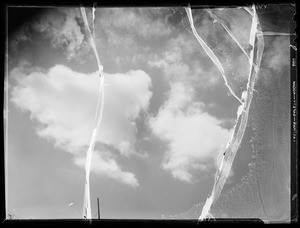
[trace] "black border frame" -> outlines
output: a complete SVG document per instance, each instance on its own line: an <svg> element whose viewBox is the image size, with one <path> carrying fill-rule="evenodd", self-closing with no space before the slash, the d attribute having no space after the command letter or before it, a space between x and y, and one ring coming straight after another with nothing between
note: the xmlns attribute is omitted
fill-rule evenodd
<svg viewBox="0 0 300 228"><path fill-rule="evenodd" d="M258 219L240 219L236 220L230 219L215 219L198 223L198 220L155 220L133 219L104 219L98 220L94 219L90 220L78 219L40 219L36 220L30 219L22 219L14 220L6 219L5 196L5 179L4 136L4 121L2 122L3 136L1 139L3 151L0 161L1 172L0 175L1 196L0 203L1 209L0 218L2 225L89 225L113 225L122 226L133 225L142 226L147 225L154 226L159 225L182 226L186 226L206 224L250 224L263 223ZM1 19L0 23L1 33L1 40L0 51L1 55L2 85L4 87L4 83L6 70L6 54L7 20L7 8L14 6L32 6L49 7L53 6L57 7L64 6L92 6L94 2L97 2L97 6L106 7L149 7L153 6L160 7L175 6L182 7L190 5L193 8L209 6L248 5L252 5L254 1L234 1L218 2L213 0L207 1L165 1L153 0L148 2L134 1L111 1L107 0L83 1L76 2L67 0L61 1L57 0L41 2L34 0L23 2L20 0L6 0L1 2ZM297 65L298 55L297 49L292 48L297 46L297 36L292 35L290 43L290 51L291 61L290 65L291 73L291 223L298 223L298 182L299 172L298 161L299 157L298 152L298 97L297 93L298 89ZM264 5L271 4L291 4L295 6L296 12L293 20L290 25L295 28L290 32L295 34L298 18L295 0L291 1L280 1L274 0L267 3L262 1L256 1L255 4L260 4ZM2 101L4 106L4 88L2 93L3 97ZM24 22L24 18L20 18L20 23Z"/></svg>

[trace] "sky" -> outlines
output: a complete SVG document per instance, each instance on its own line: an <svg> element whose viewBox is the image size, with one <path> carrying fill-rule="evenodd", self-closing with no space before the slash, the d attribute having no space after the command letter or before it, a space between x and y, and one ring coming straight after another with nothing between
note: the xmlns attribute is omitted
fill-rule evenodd
<svg viewBox="0 0 300 228"><path fill-rule="evenodd" d="M95 12L94 30L96 47L101 61L106 85L103 118L97 136L90 177L92 213L93 218L97 218L97 197L99 197L101 218L158 219L163 215L179 214L206 200L212 189L215 173L219 163L221 149L225 147L232 134L239 102L229 91L221 74L192 34L184 8L152 8L97 8ZM7 211L19 218L34 219L82 218L85 175L85 157L92 133L99 89L99 79L96 59L89 42L79 8L60 7L45 9L9 33L8 52L8 142L6 157ZM242 53L234 43L230 43L227 32L218 28L215 34L211 35L212 18L207 14L194 11L195 25L206 40L219 53L226 70L236 76L227 79L235 93L240 97L246 82L248 70ZM224 188L232 187L248 170L250 153L244 153L236 156L230 175ZM278 52L270 53L275 68L278 54L288 45L286 39L278 37L271 45L278 47ZM91 8L86 8L88 19L92 30ZM244 26L244 33L233 29L234 34L247 34L248 27ZM217 45L221 39L228 41L228 45ZM247 35L238 37L243 45ZM18 12L31 10L21 7ZM229 52L233 58L224 58ZM246 15L243 24L248 24ZM248 13L239 11L241 15Z"/></svg>

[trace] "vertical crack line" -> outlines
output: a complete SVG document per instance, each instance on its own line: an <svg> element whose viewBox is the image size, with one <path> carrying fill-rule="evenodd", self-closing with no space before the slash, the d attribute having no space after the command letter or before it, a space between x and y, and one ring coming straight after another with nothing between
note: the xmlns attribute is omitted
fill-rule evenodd
<svg viewBox="0 0 300 228"><path fill-rule="evenodd" d="M105 92L104 87L104 77L102 77L103 66L101 64L96 47L94 39L95 39L95 31L94 27L95 13L95 4L92 10L93 36L90 30L86 14L85 8L80 6L80 8L85 26L86 31L88 38L93 50L96 57L99 72L100 80L99 93L97 101L97 105L95 114L94 127L92 135L87 153L85 165L85 173L86 171L85 179L86 177L85 186L84 198L83 213L83 218L88 219L92 218L90 198L90 185L89 181L91 166L92 159L92 155L94 150L97 133L102 119L104 104L104 96ZM100 97L101 95L101 106L99 111Z"/></svg>
<svg viewBox="0 0 300 228"><path fill-rule="evenodd" d="M97 124L96 123L96 128L97 130L100 126L102 119L104 106L105 96L104 80L104 78L100 78L100 83L101 99L101 105L100 112Z"/></svg>
<svg viewBox="0 0 300 228"><path fill-rule="evenodd" d="M100 58L99 58L96 46L91 32L89 26L87 18L85 9L84 7L80 7L81 12L85 26L89 41L92 47L96 57L98 67L100 72L99 71L100 77L102 72L103 71L103 67L101 63Z"/></svg>
<svg viewBox="0 0 300 228"><path fill-rule="evenodd" d="M5 46L6 51L7 49L5 56L5 74L4 78L5 88L5 97L4 101L5 105L5 115L4 113L5 119L4 125L5 129L5 142L4 148L5 164L4 169L5 167L5 180L7 181L5 185L5 192L7 195L8 191L8 185L9 181L8 176L8 171L9 149L8 132L9 114L8 116L9 110L9 72L8 63L9 59L8 36L6 37ZM6 198L5 203L5 207L8 208L8 198ZM6 27L5 29L7 35L8 33L8 23L6 23ZM6 13L8 13L8 9L6 9Z"/></svg>
<svg viewBox="0 0 300 228"><path fill-rule="evenodd" d="M190 25L194 35L206 53L219 70L225 82L226 87L227 87L232 95L242 104L244 104L243 103L240 99L234 92L228 84L223 67L219 60L212 50L209 47L202 39L198 34L194 26L192 14L190 6L189 7L185 7L186 12L190 23Z"/></svg>
<svg viewBox="0 0 300 228"><path fill-rule="evenodd" d="M103 95L102 91L104 87L104 77L100 77L99 92L97 101L97 105L95 113L95 123L97 122L97 118L99 110L100 101L101 93L103 97Z"/></svg>
<svg viewBox="0 0 300 228"><path fill-rule="evenodd" d="M98 3L93 3L92 14L92 18L93 22L92 26L93 30L93 37L95 40L95 24L94 26L95 22L95 18L96 4Z"/></svg>
<svg viewBox="0 0 300 228"><path fill-rule="evenodd" d="M250 66L248 79L247 86L247 95L248 97L250 83L251 79L251 77L253 69L254 55L254 47L257 30L258 20L256 12L255 5L252 6L253 11L253 15L251 29L250 31L249 44L251 47L252 48L250 52L250 58L249 62ZM255 68L256 73L258 72L258 68L256 65Z"/></svg>
<svg viewBox="0 0 300 228"><path fill-rule="evenodd" d="M247 90L246 95L244 99L246 101L241 105L244 105L244 109L242 112L238 111L237 114L237 119L232 136L226 147L224 156L220 166L222 169L219 168L215 175L215 182L210 197L207 199L205 204L199 217L199 221L203 220L203 219L208 217L210 213L210 208L213 203L218 199L220 195L224 185L227 179L235 156L244 135L248 120L248 116L253 95L253 88L258 74L258 67L254 72L252 71L254 64L254 56L255 42L257 37L258 43L257 52L257 64L259 68L261 60L262 54L262 50L264 46L262 37L257 36L257 32L258 20L255 8L255 5L253 5L253 15L249 40L249 45L251 45L252 49L250 53L250 59L249 63L250 65L250 69L247 86ZM241 121L239 127L236 133L234 132L240 119Z"/></svg>

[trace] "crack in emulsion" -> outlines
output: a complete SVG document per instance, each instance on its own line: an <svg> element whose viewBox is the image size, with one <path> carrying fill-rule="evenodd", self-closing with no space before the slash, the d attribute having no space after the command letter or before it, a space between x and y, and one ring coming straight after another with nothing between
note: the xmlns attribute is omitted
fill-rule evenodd
<svg viewBox="0 0 300 228"><path fill-rule="evenodd" d="M248 54L242 46L238 40L235 36L230 30L226 24L224 23L215 15L214 14L210 9L206 9L206 10L214 20L221 24L222 26L230 36L235 42L245 55L249 60L250 58Z"/></svg>
<svg viewBox="0 0 300 228"><path fill-rule="evenodd" d="M249 55L248 62L250 72L245 81L247 86L240 99L245 103L238 108L237 119L233 134L226 147L225 154L222 158L218 157L218 161L213 188L207 200L196 205L186 212L170 217L177 219L196 219L201 220L217 218L238 219L258 218L266 222L291 222L291 192L290 185L291 179L290 174L291 146L290 142L291 116L290 92L291 80L288 76L290 68L288 64L280 59L289 59L290 52L297 49L293 44L288 44L289 36L295 35L290 21L293 13L289 5L284 6L271 6L263 7L259 6L250 8L242 7L235 9L225 9L219 14L218 9L211 11L222 20L213 22L223 22L233 31L245 28L250 32L248 38L241 36L241 43ZM249 156L245 161L251 159L247 173L233 186L225 192L223 187L229 171L236 152L244 156ZM273 20L273 16L279 10L283 11L280 20ZM236 164L235 168L239 171L240 167ZM278 41L285 41L279 46ZM245 14L252 19L244 18ZM231 58L230 54L225 58ZM238 163L242 161L237 158ZM247 48L248 44L252 48Z"/></svg>
<svg viewBox="0 0 300 228"><path fill-rule="evenodd" d="M219 22L247 57L248 58L250 71L248 76L247 89L242 94L243 101L239 98L236 95L228 84L222 65L214 53L202 39L198 34L194 26L191 8L190 6L185 9L194 35L207 54L217 67L221 73L225 81L225 84L231 93L241 104L238 110L236 124L234 127L232 136L227 145L225 151L215 175L215 181L212 192L206 201L202 209L202 211L199 217L199 221L213 217L210 212L210 209L212 205L219 197L230 172L233 161L242 139L248 122L248 115L253 93L255 83L261 60L263 48L264 47L263 38L257 36L257 30L259 23L256 12L255 5L252 6L252 11L248 8L243 8L252 15L252 21L249 40L249 46L252 47L249 56L233 34L225 24L220 22L213 14L210 10L208 10L209 14L217 21ZM255 41L258 42L257 49L256 62L254 62L254 57ZM237 128L238 123L239 123L239 127Z"/></svg>
<svg viewBox="0 0 300 228"><path fill-rule="evenodd" d="M84 199L83 210L83 218L88 219L92 218L91 210L90 195L90 186L89 179L91 166L92 156L94 149L96 138L102 119L103 112L104 106L104 97L105 93L104 84L104 78L102 75L103 67L100 61L95 43L95 28L94 24L95 16L95 12L96 8L94 3L92 10L92 20L93 36L90 30L85 9L84 7L80 7L80 9L84 23L86 32L88 39L96 57L99 73L100 78L99 93L95 115L95 120L94 127L92 135L87 153L86 159L85 170L86 174ZM100 101L101 96L101 106L99 111Z"/></svg>
<svg viewBox="0 0 300 228"><path fill-rule="evenodd" d="M245 49L227 25L220 20L211 10L207 9L211 17L221 25L246 56L249 64L249 73L247 78L247 85L240 98L236 95L234 91L228 83L229 76L225 72L223 67L220 61L214 52L199 35L194 25L191 7L189 6L185 8L193 34L205 52L220 72L225 82L225 85L233 96L241 103L237 111L236 123L233 128L233 133L225 148L219 163L214 178L214 183L212 191L205 203L203 202L193 207L188 213L192 213L195 209L194 217L196 215L199 221L210 218L214 218L215 214L222 213L228 213L226 206L227 201L234 201L230 204L243 203L246 211L252 215L257 210L262 210L263 216L268 218L270 213L268 202L263 196L264 189L261 185L260 175L257 170L259 165L259 155L255 150L252 143L255 162L251 162L249 165L250 172L246 176L242 178L241 184L234 187L234 191L230 191L221 195L221 193L231 170L233 161L240 146L248 124L249 109L254 105L259 106L255 102L251 106L253 96L255 89L256 81L261 79L258 76L262 69L260 68L265 45L264 40L264 36L268 37L275 36L286 36L295 35L285 32L280 33L276 32L262 32L255 5L251 7L242 7L241 10L249 13L252 18L249 39L246 43L249 47ZM104 78L102 75L103 67L101 64L95 44L95 27L94 22L96 9L94 4L92 10L92 25L93 31L91 32L84 7L80 7L88 39L96 57L99 71L100 80L99 93L95 116L95 123L91 139L87 153L85 169L86 174L83 217L87 219L91 219L90 191L89 179L92 155L94 149L97 132L101 123L104 104ZM254 200L248 205L243 198L245 194L246 200ZM200 211L202 207L201 215L196 214L196 210ZM236 216L244 213L236 211ZM221 212L217 209L215 207L221 207ZM220 201L225 203L220 206ZM254 102L259 99L255 97ZM238 197L237 201L234 197ZM250 188L252 191L248 192ZM226 208L222 211L223 207Z"/></svg>
<svg viewBox="0 0 300 228"><path fill-rule="evenodd" d="M212 61L217 67L221 74L225 82L225 84L229 90L232 95L242 104L244 103L240 100L240 99L234 92L230 86L228 84L224 69L221 63L217 57L211 49L198 34L194 26L193 18L192 14L191 7L187 7L185 8L190 24L190 25L194 35L206 53Z"/></svg>
<svg viewBox="0 0 300 228"><path fill-rule="evenodd" d="M263 31L258 31L257 35L262 36L296 36L296 35L295 33L291 33L275 32L270 32L266 31L262 32Z"/></svg>

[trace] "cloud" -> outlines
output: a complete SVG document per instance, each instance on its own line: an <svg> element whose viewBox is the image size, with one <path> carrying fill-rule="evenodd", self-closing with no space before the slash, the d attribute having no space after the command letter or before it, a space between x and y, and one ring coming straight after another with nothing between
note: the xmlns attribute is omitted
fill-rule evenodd
<svg viewBox="0 0 300 228"><path fill-rule="evenodd" d="M12 77L17 81L17 85L11 90L11 99L17 107L24 111L29 111L31 118L38 121L39 125L37 129L38 135L51 141L58 147L73 154L85 153L90 141L94 122L99 86L99 77L97 73L87 75L73 71L65 66L57 65L47 71L37 68L31 71L29 70L29 66L14 68L10 73L10 77ZM108 85L105 89L106 91L103 118L96 140L98 143L112 147L119 151L121 155L128 156L137 154L134 146L136 139L137 127L136 129L135 120L141 111L146 111L151 97L152 93L149 89L151 85L151 78L144 71L138 70L134 71L130 71L124 74L103 74Z"/></svg>
<svg viewBox="0 0 300 228"><path fill-rule="evenodd" d="M212 116L206 111L210 109L204 102L199 101L200 97L205 97L208 88L212 89L216 85L222 80L221 76L214 65L210 61L193 36L188 34L180 34L169 41L165 50L163 50L162 55L148 61L149 66L161 69L170 86L169 95L163 106L159 109L158 114L149 118L149 125L153 133L168 144L168 150L165 154L162 168L172 173L173 177L182 181L189 182L193 182L193 174L196 172L204 172L211 168L217 167L217 160L219 149L221 145L226 145L231 135L231 131L223 127L224 122Z"/></svg>
<svg viewBox="0 0 300 228"><path fill-rule="evenodd" d="M104 158L99 151L94 151L93 158L92 156L91 170L98 174L110 177L110 178L118 180L124 183L132 186L135 187L139 186L138 182L134 174L129 172L125 172L121 170L121 168L116 162L113 158ZM76 157L74 161L79 166L83 168L85 168L85 157Z"/></svg>
<svg viewBox="0 0 300 228"><path fill-rule="evenodd" d="M175 81L179 81L183 82L187 84L193 84L193 86L202 87L212 86L216 84L221 78L221 76L218 72L216 68L210 63L205 62L205 58L207 61L207 56L197 42L197 41L192 35L186 34L180 34L174 38L170 39L166 48L162 53L162 56L156 56L148 61L148 66L158 68L162 70L167 80Z"/></svg>
<svg viewBox="0 0 300 228"><path fill-rule="evenodd" d="M199 52L200 49L196 39L191 35L186 33L182 33L170 39L167 44L165 50L164 48L163 57L169 62L177 62L187 60L191 60L191 56L196 53L200 53Z"/></svg>
<svg viewBox="0 0 300 228"><path fill-rule="evenodd" d="M151 54L157 46L161 46L160 40L168 39L168 37L173 31L165 21L159 10L151 8L104 8L98 7L95 12L95 41L101 60L105 66L114 66L113 70L119 69L123 71L123 69L128 69L128 66L139 67L141 62L146 62ZM92 20L91 9L86 9L88 20L90 23Z"/></svg>
<svg viewBox="0 0 300 228"><path fill-rule="evenodd" d="M214 164L218 156L220 145L226 145L230 137L231 133L230 131L221 127L221 121L204 112L205 104L201 102L195 102L193 96L193 91L191 87L184 86L184 84L180 82L171 82L171 88L168 99L158 112L157 116L150 118L149 125L155 135L168 143L169 149L165 155L165 159L163 163L163 168L171 172L174 178L175 178L188 182L192 182L192 173L195 171L203 171L210 167L211 163Z"/></svg>
<svg viewBox="0 0 300 228"><path fill-rule="evenodd" d="M100 17L96 17L99 24L99 28L103 28L107 31L108 30L112 31L113 29L116 33L121 32L130 32L134 36L139 36L148 39L152 38L156 38L168 35L172 32L171 28L166 25L161 17L153 16L158 9L153 9L141 8L137 9L133 8L99 8L96 13Z"/></svg>
<svg viewBox="0 0 300 228"><path fill-rule="evenodd" d="M61 8L57 10L49 10L44 14L35 22L32 24L32 28L36 31L40 32L46 37L50 39L52 47L56 49L60 49L64 50L69 60L75 57L80 48L84 42L84 35L81 31L80 26L77 21L81 17L79 13L76 9L66 8Z"/></svg>

